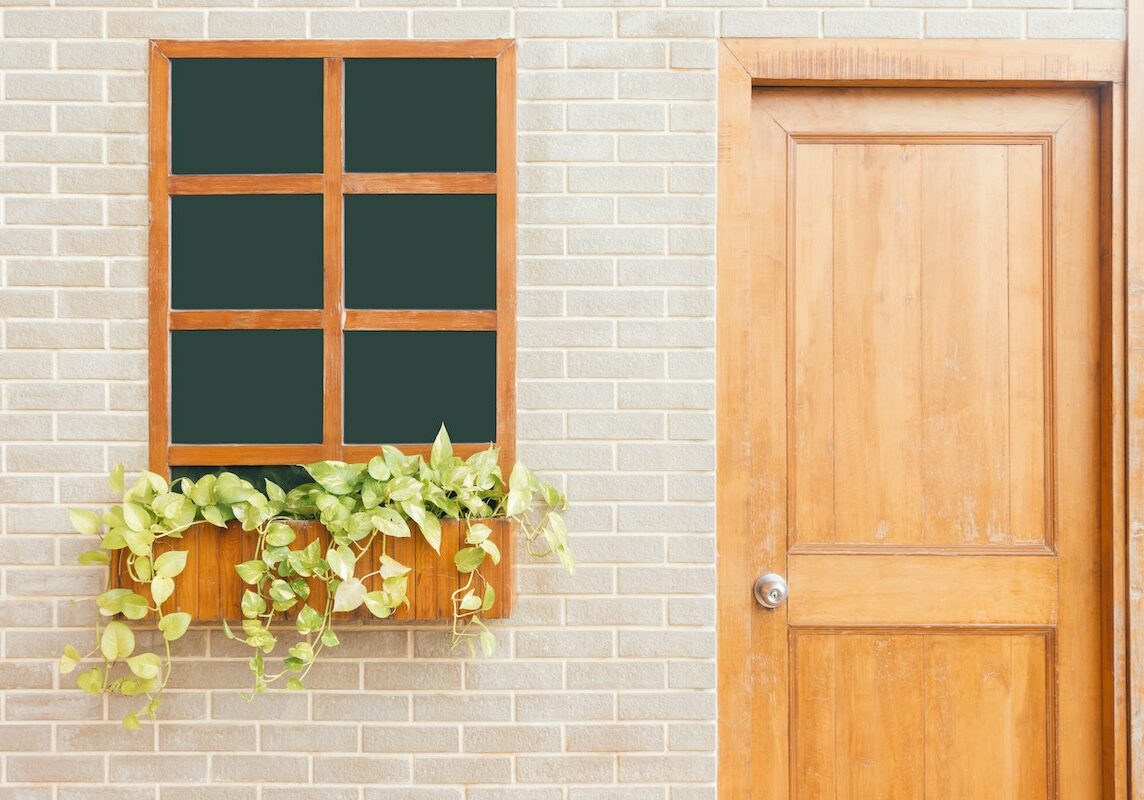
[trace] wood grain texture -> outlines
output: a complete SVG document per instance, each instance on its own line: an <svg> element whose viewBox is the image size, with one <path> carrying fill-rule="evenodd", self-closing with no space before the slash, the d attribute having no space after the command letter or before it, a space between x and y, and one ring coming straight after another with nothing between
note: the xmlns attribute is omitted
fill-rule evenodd
<svg viewBox="0 0 1144 800"><path fill-rule="evenodd" d="M168 179L168 190L171 195L224 195L247 194L320 194L323 189L323 176L311 174L285 174L283 175L171 175Z"/></svg>
<svg viewBox="0 0 1144 800"><path fill-rule="evenodd" d="M497 175L493 173L352 173L342 176L342 191L346 194L493 194L497 192Z"/></svg>
<svg viewBox="0 0 1144 800"><path fill-rule="evenodd" d="M336 57L325 59L324 66L323 105L324 126L323 223L323 439L325 458L338 458L344 439L344 348L343 317L345 305L344 290L344 203L341 191L344 156L343 104L344 84L344 60Z"/></svg>
<svg viewBox="0 0 1144 800"><path fill-rule="evenodd" d="M170 112L170 61L154 43L150 51L149 95L149 203L150 207L148 291L148 426L149 468L162 475L166 469L166 456L170 441L169 364L170 342L166 316L170 305L170 203L168 189L170 162L169 122Z"/></svg>
<svg viewBox="0 0 1144 800"><path fill-rule="evenodd" d="M451 311L429 310L370 310L350 309L345 311L344 330L446 330L463 331L498 330L498 311Z"/></svg>
<svg viewBox="0 0 1144 800"><path fill-rule="evenodd" d="M1126 462L1127 543L1125 556L1127 579L1126 602L1127 652L1128 785L1129 796L1136 800L1144 800L1144 456L1144 292L1144 4L1139 0L1127 2L1127 81L1122 94L1125 143L1121 176L1124 182L1124 252L1127 327L1125 356L1127 376L1125 410L1127 439Z"/></svg>
<svg viewBox="0 0 1144 800"><path fill-rule="evenodd" d="M724 50L720 64L719 342L717 360L720 484L744 471L766 482L773 430L756 416L787 416L801 426L782 447L789 467L784 508L789 515L791 597L785 614L752 609L738 595L753 576L784 559L771 538L778 507L759 516L752 502L779 487L744 482L733 510L717 505L719 558L720 732L735 744L720 748L720 797L786 797L799 791L830 797L883 796L877 792L837 790L838 770L821 759L832 738L797 707L803 692L829 694L826 677L805 674L800 647L814 648L809 664L838 658L836 644L807 638L817 633L896 636L950 634L924 663L935 685L926 713L934 725L955 727L924 755L936 796L965 797L994 778L1005 797L1125 797L1124 629L1116 607L1126 601L1123 567L1117 463L1127 457L1120 400L1123 366L1116 341L1125 324L1117 296L1124 255L1117 243L1123 224L1117 198L1117 137L1122 45L1054 43L908 43L905 61L886 55L893 43L762 42L749 45L763 51L788 50L791 65L816 47L857 52L872 86L914 85L898 95L925 98L925 88L997 80L986 93L946 92L921 106L865 116L861 93L810 89L800 107L794 89L765 90L770 118L749 131L735 130L751 94L744 84L800 83L774 64ZM938 454L927 483L936 497L985 494L970 520L987 534L971 545L948 541L950 515L930 507L934 537L916 545L841 542L830 539L831 515L796 493L830 469L798 461L797 454L822 452L840 436L837 420L824 422L813 409L830 404L819 366L801 363L838 323L799 295L829 306L841 295L837 284L825 288L820 262L839 250L839 221L800 221L797 209L815 207L814 185L838 184L839 164L821 157L825 147L919 145L937 175L927 226L960 257L925 269L917 298L925 298L924 280L945 265L930 299L955 298L969 320L947 315L921 324L932 324L928 409L944 419L928 450L943 436L952 447ZM749 652L767 646L755 618L761 614L791 622L790 717L793 753L795 770L787 787L775 787L756 765L772 763L770 716L757 708L760 680L779 680L768 671L786 671L786 642L756 662ZM755 330L772 330L774 278L759 277L779 264L793 271L786 311L804 309L786 323L787 374L794 376L782 403L767 391L766 347L750 342ZM845 563L882 558L916 589L856 620L864 599L847 584L872 576ZM779 173L794 219L751 187L751 177L768 174L741 153L792 165ZM852 79L854 61L827 58L796 67L817 82ZM940 472L997 452L1005 454L966 484L939 480ZM973 354L965 387L937 345L952 341ZM834 616L808 621L806 592L839 599ZM996 579L977 593L957 562L996 572ZM950 72L945 67L980 56L1000 72ZM783 145L767 147L757 128L777 125ZM781 254L761 228L780 230L787 242ZM992 340L965 326L974 317L994 331ZM987 199L1002 212L994 218L980 212ZM818 584L806 585L808 565L818 569ZM1009 565L1007 571L974 562L982 558ZM749 704L753 729L743 729L744 704ZM851 737L840 733L833 745L850 747ZM1001 263L1001 279L982 265ZM970 229L982 242L953 235ZM907 622L930 613L931 623ZM945 701L938 689L956 688Z"/></svg>
<svg viewBox="0 0 1144 800"><path fill-rule="evenodd" d="M755 752L769 733L784 736L785 710L775 711L776 721L757 731L753 725L757 668L768 668L752 648L752 627L756 618L750 587L757 574L755 522L761 513L753 493L756 453L750 429L753 412L749 388L749 373L730 353L747 351L752 333L751 317L753 252L751 234L752 212L752 140L750 75L723 43L719 47L717 239L716 382L718 425L716 430L718 471L716 513L718 554L717 585L718 684L718 792L721 800L736 800L752 797L752 772L784 767L776 751ZM786 770L768 778L763 786L777 798L787 797Z"/></svg>
<svg viewBox="0 0 1144 800"><path fill-rule="evenodd" d="M728 48L757 85L797 85L827 82L842 85L864 83L875 85L961 85L980 82L993 85L1121 82L1123 78L1125 45L1118 41L959 40L947 41L866 39L858 42L824 39L723 39L723 46Z"/></svg>
<svg viewBox="0 0 1144 800"><path fill-rule="evenodd" d="M496 58L514 43L508 39L436 40L311 40L236 40L202 41L158 40L153 43L158 50L170 58L271 58L284 57L309 58Z"/></svg>
<svg viewBox="0 0 1144 800"><path fill-rule="evenodd" d="M323 313L319 310L245 310L195 311L178 310L169 312L168 319L169 330L221 330L244 329L321 329L323 324Z"/></svg>
<svg viewBox="0 0 1144 800"><path fill-rule="evenodd" d="M240 600L246 587L234 571L233 565L258 557L255 534L232 522L224 529L202 522L188 530L183 540L172 540L161 547L162 551L183 549L188 553L187 566L176 582L176 591L164 605L164 612L185 611L192 614L196 624L241 620ZM365 558L358 562L357 575L363 577L376 570L382 553L387 552L402 563L415 568L410 574L409 593L410 605L394 617L398 620L419 621L449 620L452 616L452 594L461 584L451 556L463 545L467 522L455 520L442 520L442 546L440 556L428 545L413 524L413 537L406 539L376 539ZM510 609L499 598L511 596L503 569L491 566L482 568L474 583L473 591L483 596L486 581L493 587L499 599L487 618L504 618ZM298 532L298 547L316 540L328 547L329 537L323 526L314 520L288 523ZM493 529L491 540L503 548L513 533L507 520L484 521ZM323 608L327 599L325 584L310 579L308 604L319 610ZM343 622L380 622L363 607L353 612L339 613L336 618ZM122 566L117 566L113 576L113 587L131 587L147 596L146 589L130 581ZM366 579L367 589L379 589L379 579L374 576ZM292 612L278 616L282 622L292 620L296 614Z"/></svg>
<svg viewBox="0 0 1144 800"><path fill-rule="evenodd" d="M800 553L789 555L787 578L791 588L788 617L792 626L849 625L978 625L982 624L1049 625L1057 622L1063 602L1058 600L1058 559L1050 555L850 555L815 555Z"/></svg>

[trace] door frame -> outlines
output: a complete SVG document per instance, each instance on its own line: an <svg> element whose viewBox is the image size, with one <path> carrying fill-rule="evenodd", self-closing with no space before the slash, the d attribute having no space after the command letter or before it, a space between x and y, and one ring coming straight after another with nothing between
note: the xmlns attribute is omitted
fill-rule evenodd
<svg viewBox="0 0 1144 800"><path fill-rule="evenodd" d="M759 613L750 590L767 556L748 535L766 522L767 505L756 500L775 490L760 480L757 462L767 454L751 451L752 434L767 411L750 394L743 367L735 361L748 351L751 326L746 302L753 259L750 231L754 223L750 201L751 117L752 88L758 86L989 87L1093 87L1099 90L1101 109L1101 359L1102 569L1105 606L1102 624L1105 776L1105 798L1144 798L1144 634L1130 647L1128 631L1144 628L1144 458L1128 459L1130 441L1137 451L1144 446L1144 257L1144 211L1127 220L1126 210L1144 202L1144 55L1137 48L1144 36L1144 17L1129 15L1136 42L1077 40L906 40L722 39L719 48L718 81L717 298L716 327L717 487L716 497L718 692L718 796L730 800L745 800L767 765L752 764L753 736L785 736L784 721L752 715L753 680L765 667L750 650L752 615ZM1137 79L1126 100L1126 73ZM1134 263L1126 276L1126 252Z"/></svg>

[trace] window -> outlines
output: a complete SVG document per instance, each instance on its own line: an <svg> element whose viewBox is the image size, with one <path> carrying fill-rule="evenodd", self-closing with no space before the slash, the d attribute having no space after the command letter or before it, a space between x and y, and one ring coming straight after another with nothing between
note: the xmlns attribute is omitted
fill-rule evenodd
<svg viewBox="0 0 1144 800"><path fill-rule="evenodd" d="M461 455L498 443L511 463L514 436L515 294L514 55L509 42L303 42L158 42L152 52L151 127L150 462L155 472L193 476L223 468L269 468L326 459L367 460L383 442L425 454L441 422L446 423Z"/></svg>

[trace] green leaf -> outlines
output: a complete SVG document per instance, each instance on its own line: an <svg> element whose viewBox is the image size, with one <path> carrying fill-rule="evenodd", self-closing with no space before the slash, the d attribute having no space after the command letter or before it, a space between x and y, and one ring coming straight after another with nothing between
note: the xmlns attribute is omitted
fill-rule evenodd
<svg viewBox="0 0 1144 800"><path fill-rule="evenodd" d="M151 595L157 606L166 601L173 593L175 587L173 579L165 576L156 576L152 581L150 585Z"/></svg>
<svg viewBox="0 0 1144 800"><path fill-rule="evenodd" d="M490 527L482 523L473 524L467 531L465 542L471 545L478 545L482 542L488 539L492 532Z"/></svg>
<svg viewBox="0 0 1144 800"><path fill-rule="evenodd" d="M227 639L233 640L238 638L230 627L226 620L222 620L222 625L224 634Z"/></svg>
<svg viewBox="0 0 1144 800"><path fill-rule="evenodd" d="M125 548L127 544L123 534L127 530L124 528L114 528L107 533L102 539L100 543L101 548L107 550L117 550Z"/></svg>
<svg viewBox="0 0 1144 800"><path fill-rule="evenodd" d="M214 495L216 499L216 503L228 505L232 505L250 500L257 493L250 483L229 472L223 472L218 476L214 486Z"/></svg>
<svg viewBox="0 0 1144 800"><path fill-rule="evenodd" d="M110 621L103 630L100 642L100 649L106 661L116 661L130 656L134 649L135 643L135 636L129 627L120 621Z"/></svg>
<svg viewBox="0 0 1144 800"><path fill-rule="evenodd" d="M379 456L374 456L368 463L367 468L368 474L376 480L381 481L388 480L392 474L383 457Z"/></svg>
<svg viewBox="0 0 1144 800"><path fill-rule="evenodd" d="M76 683L79 688L91 695L96 696L102 693L103 677L103 673L101 669L97 668L93 668L87 672L81 674L76 678Z"/></svg>
<svg viewBox="0 0 1144 800"><path fill-rule="evenodd" d="M265 479L266 493L268 499L276 503L283 503L286 499L286 493L279 485L268 479Z"/></svg>
<svg viewBox="0 0 1144 800"><path fill-rule="evenodd" d="M332 628L328 628L321 634L321 642L326 647L337 647L340 643L340 642L336 634Z"/></svg>
<svg viewBox="0 0 1144 800"><path fill-rule="evenodd" d="M482 652L486 657L490 657L496 652L496 638L489 630L482 630L479 636L479 640Z"/></svg>
<svg viewBox="0 0 1144 800"><path fill-rule="evenodd" d="M417 523L421 530L423 537L438 554L440 553L441 530L440 521L435 517L427 513L421 503L403 502L402 507L406 514Z"/></svg>
<svg viewBox="0 0 1144 800"><path fill-rule="evenodd" d="M485 551L478 547L469 547L461 549L457 552L454 558L455 564L459 572L466 574L471 573L479 567L485 558Z"/></svg>
<svg viewBox="0 0 1144 800"><path fill-rule="evenodd" d="M387 554L383 553L380 558L380 575L384 579L406 575L410 572L411 568L400 563Z"/></svg>
<svg viewBox="0 0 1144 800"><path fill-rule="evenodd" d="M289 649L290 655L298 659L304 664L310 663L314 660L315 654L312 645L308 642L299 642Z"/></svg>
<svg viewBox="0 0 1144 800"><path fill-rule="evenodd" d="M271 584L268 593L272 600L278 602L283 602L290 601L295 599L295 594L293 590L286 581L279 579L275 579Z"/></svg>
<svg viewBox="0 0 1144 800"><path fill-rule="evenodd" d="M353 576L356 560L352 550L348 546L344 546L328 549L326 556L326 560L332 570L338 577L344 581L348 580Z"/></svg>
<svg viewBox="0 0 1144 800"><path fill-rule="evenodd" d="M274 522L268 525L266 531L266 541L268 545L276 547L288 545L295 541L297 535L294 529L284 523L278 522Z"/></svg>
<svg viewBox="0 0 1144 800"><path fill-rule="evenodd" d="M154 574L158 576L170 578L176 577L185 569L188 555L187 551L169 551L157 557L154 563Z"/></svg>
<svg viewBox="0 0 1144 800"><path fill-rule="evenodd" d="M351 515L345 524L345 528L350 540L355 542L359 541L372 533L374 529L373 516L371 512L359 512Z"/></svg>
<svg viewBox="0 0 1144 800"><path fill-rule="evenodd" d="M235 566L235 569L240 578L246 583L252 585L257 583L267 573L267 566L262 560L249 560Z"/></svg>
<svg viewBox="0 0 1144 800"><path fill-rule="evenodd" d="M372 615L378 618L388 618L392 613L392 608L386 601L385 593L380 591L367 592L364 596L364 603Z"/></svg>
<svg viewBox="0 0 1144 800"><path fill-rule="evenodd" d="M299 633L306 634L320 629L322 625L323 617L319 612L309 605L303 605L295 622L296 629Z"/></svg>
<svg viewBox="0 0 1144 800"><path fill-rule="evenodd" d="M492 584L486 584L485 590L482 603L482 612L486 612L490 610L495 603L496 593Z"/></svg>
<svg viewBox="0 0 1144 800"><path fill-rule="evenodd" d="M65 646L64 650L59 662L59 670L61 674L68 674L74 671L82 661L82 657L75 647L69 644Z"/></svg>
<svg viewBox="0 0 1144 800"><path fill-rule="evenodd" d="M138 718L136 712L129 712L123 717L122 724L126 730L133 731L139 730L141 726Z"/></svg>
<svg viewBox="0 0 1144 800"><path fill-rule="evenodd" d="M505 502L505 514L510 517L516 517L525 513L529 509L531 498L531 494L526 491L514 489L508 493Z"/></svg>
<svg viewBox="0 0 1144 800"><path fill-rule="evenodd" d="M121 613L127 618L133 620L138 620L145 617L149 609L146 598L139 594L133 592L123 599Z"/></svg>
<svg viewBox="0 0 1144 800"><path fill-rule="evenodd" d="M339 585L335 594L333 610L337 612L345 612L354 610L362 605L366 591L366 586L359 580L354 578L344 581Z"/></svg>
<svg viewBox="0 0 1144 800"><path fill-rule="evenodd" d="M110 562L110 556L108 552L103 550L88 550L80 554L77 559L77 562L82 565L108 565Z"/></svg>
<svg viewBox="0 0 1144 800"><path fill-rule="evenodd" d="M160 672L162 662L158 655L151 653L142 653L127 659L127 665L131 672L138 677L145 680L151 680L157 678Z"/></svg>
<svg viewBox="0 0 1144 800"><path fill-rule="evenodd" d="M151 580L153 576L153 566L150 558L146 556L135 556L131 562L131 566L139 581L143 582L147 582Z"/></svg>
<svg viewBox="0 0 1144 800"><path fill-rule="evenodd" d="M352 492L367 467L363 464L349 464L339 461L324 461L303 466L315 481L327 491L337 495L345 495Z"/></svg>
<svg viewBox="0 0 1144 800"><path fill-rule="evenodd" d="M430 459L430 463L433 468L439 470L449 465L453 457L452 445L444 424L442 424L431 449Z"/></svg>
<svg viewBox="0 0 1144 800"><path fill-rule="evenodd" d="M290 678L287 682L286 689L292 691L301 691L305 688L302 682L297 678Z"/></svg>
<svg viewBox="0 0 1144 800"><path fill-rule="evenodd" d="M482 607L482 599L471 590L462 597L460 605L461 611L473 611Z"/></svg>
<svg viewBox="0 0 1144 800"><path fill-rule="evenodd" d="M97 596L96 601L97 605L100 609L103 616L112 616L122 611L124 603L127 597L134 593L131 589L121 588L109 590Z"/></svg>
<svg viewBox="0 0 1144 800"><path fill-rule="evenodd" d="M265 613L266 607L265 599L257 593L250 590L245 590L241 602L241 609L243 616L247 619L253 619Z"/></svg>
<svg viewBox="0 0 1144 800"><path fill-rule="evenodd" d="M166 641L173 641L182 637L188 628L191 621L191 617L189 613L183 612L176 612L166 615L159 621L158 627Z"/></svg>
<svg viewBox="0 0 1144 800"><path fill-rule="evenodd" d="M216 505L208 505L202 508L202 514L204 519L208 522L217 527L225 527L226 520L220 508Z"/></svg>
<svg viewBox="0 0 1144 800"><path fill-rule="evenodd" d="M138 530L133 529L124 529L123 536L128 548L137 556L149 556L151 551L151 547L154 541L154 534L146 530Z"/></svg>
<svg viewBox="0 0 1144 800"><path fill-rule="evenodd" d="M113 493L121 495L124 491L124 464L118 464L109 475L108 484Z"/></svg>
<svg viewBox="0 0 1144 800"><path fill-rule="evenodd" d="M131 502L127 502L122 505L125 523L132 531L148 531L153 522L153 518L150 512L142 506L136 503Z"/></svg>
<svg viewBox="0 0 1144 800"><path fill-rule="evenodd" d="M494 565L499 564L501 556L499 549L495 543L491 540L483 540L478 546L491 557L492 562Z"/></svg>
<svg viewBox="0 0 1144 800"><path fill-rule="evenodd" d="M386 507L380 507L372 510L371 522L378 531L384 535L396 538L407 538L412 535L407 522L396 510Z"/></svg>
<svg viewBox="0 0 1144 800"><path fill-rule="evenodd" d="M68 510L70 522L75 530L83 534L92 535L98 535L102 528L102 523L100 515L95 512L88 510L69 508Z"/></svg>

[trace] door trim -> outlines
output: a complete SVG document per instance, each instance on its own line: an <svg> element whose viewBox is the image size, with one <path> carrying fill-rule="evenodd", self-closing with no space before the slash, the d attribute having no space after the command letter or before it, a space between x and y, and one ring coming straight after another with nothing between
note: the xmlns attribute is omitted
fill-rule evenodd
<svg viewBox="0 0 1144 800"><path fill-rule="evenodd" d="M749 446L764 413L756 414L743 369L734 358L749 353L751 323L746 302L752 265L750 182L751 136L750 109L753 86L1016 87L1087 86L1099 88L1101 106L1102 348L1102 566L1105 607L1103 631L1105 798L1144 797L1144 679L1129 692L1127 630L1144 624L1144 595L1130 605L1127 587L1144 592L1144 535L1129 550L1128 499L1135 524L1144 528L1144 459L1128 470L1128 433L1139 448L1144 436L1144 291L1127 293L1125 251L1144 250L1144 221L1126 224L1126 188L1131 199L1144 198L1144 148L1132 138L1137 164L1126 173L1126 44L1119 41L723 39L719 48L718 111L717 333L716 338L717 482L718 795L727 800L749 799L761 765L752 765L752 737L784 735L773 720L752 717L753 683L764 668L749 648L751 616L756 613L751 588L766 556L748 534L765 520L767 487L758 485L756 461L768 455ZM1139 136L1144 126L1144 92L1136 91L1131 112ZM1144 641L1132 648L1133 676L1144 674ZM1130 275L1133 287L1144 285L1144 259ZM1134 49L1134 78L1144 65ZM755 209L760 225L765 210ZM1130 347L1125 332L1136 334ZM1136 14L1133 27L1144 29Z"/></svg>

